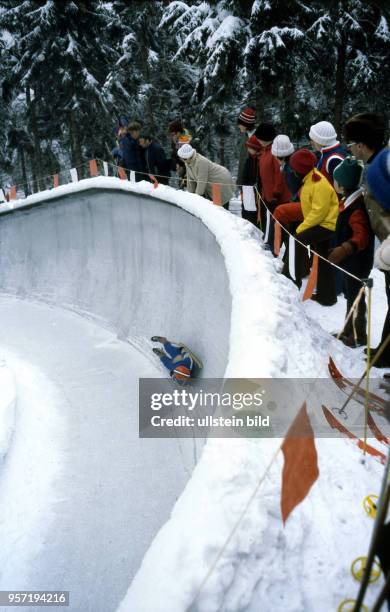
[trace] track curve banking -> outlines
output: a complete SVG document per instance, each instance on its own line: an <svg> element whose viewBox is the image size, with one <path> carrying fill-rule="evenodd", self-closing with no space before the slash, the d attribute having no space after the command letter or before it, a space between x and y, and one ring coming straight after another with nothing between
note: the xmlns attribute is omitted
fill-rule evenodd
<svg viewBox="0 0 390 612"><path fill-rule="evenodd" d="M196 449L192 440L138 440L137 387L139 376L162 376L144 340L157 333L188 343L204 358L206 376L222 376L228 363L231 299L224 258L214 236L199 219L171 203L144 195L117 190L91 188L0 215L0 345L16 374L18 391L16 424L11 448L0 470L0 538L2 542L0 589L62 589L71 591L71 611L107 612L116 610L157 531L169 517L170 511L190 476L200 445ZM20 512L25 528L13 531L15 512ZM26 380L24 362L38 372L33 380ZM29 429L33 417L37 419L34 440ZM31 402L41 391L43 407ZM57 412L62 426L49 424ZM44 446L50 460L36 453ZM20 482L15 493L15 474ZM23 495L31 497L25 505Z"/></svg>

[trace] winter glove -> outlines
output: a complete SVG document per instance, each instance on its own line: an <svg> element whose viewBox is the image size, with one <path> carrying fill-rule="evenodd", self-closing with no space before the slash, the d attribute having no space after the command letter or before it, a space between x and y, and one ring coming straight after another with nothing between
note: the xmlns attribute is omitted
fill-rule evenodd
<svg viewBox="0 0 390 612"><path fill-rule="evenodd" d="M381 244L377 250L375 254L375 258L374 260L376 267L382 270L386 271L390 271L390 236L388 236Z"/></svg>
<svg viewBox="0 0 390 612"><path fill-rule="evenodd" d="M354 248L351 242L346 241L341 245L331 250L328 256L328 261L335 264L339 264L340 263L354 252Z"/></svg>

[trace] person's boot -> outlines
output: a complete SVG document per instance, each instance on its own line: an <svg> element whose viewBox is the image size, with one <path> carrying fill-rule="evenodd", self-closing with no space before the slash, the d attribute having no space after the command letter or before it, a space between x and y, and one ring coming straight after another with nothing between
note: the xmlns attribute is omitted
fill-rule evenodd
<svg viewBox="0 0 390 612"><path fill-rule="evenodd" d="M161 349L157 348L153 348L152 350L157 356L161 357L165 355L164 351Z"/></svg>
<svg viewBox="0 0 390 612"><path fill-rule="evenodd" d="M167 339L165 337L157 336L152 336L150 341L162 343L163 344L167 342Z"/></svg>

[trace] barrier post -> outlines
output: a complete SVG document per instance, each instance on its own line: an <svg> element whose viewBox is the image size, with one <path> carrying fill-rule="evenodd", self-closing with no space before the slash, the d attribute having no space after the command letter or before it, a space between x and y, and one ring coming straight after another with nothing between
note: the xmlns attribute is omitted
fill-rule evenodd
<svg viewBox="0 0 390 612"><path fill-rule="evenodd" d="M313 260L313 264L311 270L305 290L303 296L302 301L305 301L311 298L312 295L317 283L318 271L318 255L314 253Z"/></svg>
<svg viewBox="0 0 390 612"><path fill-rule="evenodd" d="M93 159L89 161L89 167L90 175L91 177L95 177L99 175L96 159Z"/></svg>
<svg viewBox="0 0 390 612"><path fill-rule="evenodd" d="M279 254L280 253L281 241L281 225L276 221L275 220L274 227L274 254L277 258Z"/></svg>
<svg viewBox="0 0 390 612"><path fill-rule="evenodd" d="M58 173L53 175L53 187L55 188L59 186L59 175Z"/></svg>
<svg viewBox="0 0 390 612"><path fill-rule="evenodd" d="M118 174L120 179L123 180L127 180L127 176L126 171L123 167L119 166L118 169Z"/></svg>
<svg viewBox="0 0 390 612"><path fill-rule="evenodd" d="M222 206L221 189L221 185L217 183L212 183L212 198L213 204L220 206Z"/></svg>

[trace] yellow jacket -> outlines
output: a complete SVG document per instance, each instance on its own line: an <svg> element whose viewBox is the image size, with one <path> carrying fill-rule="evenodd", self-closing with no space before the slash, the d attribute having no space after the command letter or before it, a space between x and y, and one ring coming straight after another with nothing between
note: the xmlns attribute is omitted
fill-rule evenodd
<svg viewBox="0 0 390 612"><path fill-rule="evenodd" d="M304 178L300 194L300 201L304 219L295 232L298 234L308 229L318 225L333 231L335 230L339 207L339 201L336 193L333 187L325 177L318 171L318 170L313 169ZM313 175L315 175L321 180L313 180Z"/></svg>

